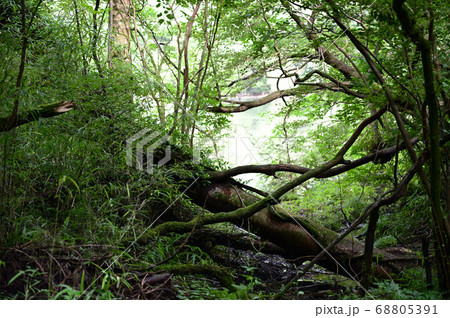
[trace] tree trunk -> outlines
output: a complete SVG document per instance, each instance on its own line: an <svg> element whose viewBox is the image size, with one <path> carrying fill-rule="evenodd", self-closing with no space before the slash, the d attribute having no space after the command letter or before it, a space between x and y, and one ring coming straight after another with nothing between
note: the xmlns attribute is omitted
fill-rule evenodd
<svg viewBox="0 0 450 318"><path fill-rule="evenodd" d="M310 260L340 235L295 213L288 212L280 204L264 208L246 220L238 221L235 224L256 234L262 238L281 247L285 252L284 256L295 260L299 263ZM250 194L232 183L215 183L205 186L199 186L192 191L187 193L195 203L213 212L228 212L247 206L260 200L257 196ZM340 274L360 278L362 270L364 250L364 244L356 239L347 237L330 250L329 254L321 259L318 264ZM416 262L413 254L409 255L409 251L403 250L398 250L394 253L373 249L374 259L378 261L375 265L373 275L379 278L386 278L391 274L398 273L407 266ZM389 263L389 259L396 260Z"/></svg>
<svg viewBox="0 0 450 318"><path fill-rule="evenodd" d="M130 45L131 34L130 19L130 14L131 0L110 0L110 31L109 54L110 68L112 65L114 60L119 60L129 62L131 62Z"/></svg>
<svg viewBox="0 0 450 318"><path fill-rule="evenodd" d="M445 297L450 297L450 231L449 218L441 204L441 159L440 136L440 123L441 119L439 114L440 110L434 85L434 80L432 43L429 38L434 38L432 31L427 39L422 34L422 30L416 25L416 21L411 17L408 11L405 7L405 0L393 0L393 8L405 34L416 44L417 48L421 53L421 57L423 69L423 80L425 91L425 99L428 109L428 126L423 129L429 128L430 175L431 194L433 229L435 240L435 250L438 267L438 273L440 289L445 292Z"/></svg>

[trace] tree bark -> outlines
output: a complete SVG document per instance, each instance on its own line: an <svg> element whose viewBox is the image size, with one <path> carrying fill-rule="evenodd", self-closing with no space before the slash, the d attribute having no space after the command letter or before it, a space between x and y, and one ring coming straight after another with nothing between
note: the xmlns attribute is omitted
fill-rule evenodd
<svg viewBox="0 0 450 318"><path fill-rule="evenodd" d="M285 252L284 256L295 260L299 263L312 259L339 236L339 234L313 222L295 212L288 211L281 205L272 205L264 208L247 219L239 219L233 222L239 226L282 248ZM245 191L231 183L215 183L205 186L199 186L192 190L187 192L194 202L212 212L227 212L248 206L261 199ZM358 240L347 236L329 251L331 252L320 259L318 264L343 275L347 276L360 277L362 272L364 249L364 244ZM373 250L374 259L379 258L388 262L390 258L396 259L400 256L407 256L403 262L397 261L391 264L383 263L376 263L373 275L379 278L387 278L391 274L399 273L404 267L414 262L414 254L410 254L412 260L408 260L408 251L397 256L377 249Z"/></svg>
<svg viewBox="0 0 450 318"><path fill-rule="evenodd" d="M328 172L340 164L345 164L344 156L365 128L380 117L386 110L382 109L362 122L333 158L326 163L316 168L304 172L298 177L279 188L264 198L259 198L246 192L241 188L230 182L215 183L208 185L199 185L195 182L200 179L197 177L184 192L192 198L194 202L215 214L202 214L187 222L167 222L160 225L141 236L141 241L145 242L148 236L159 235L170 232L189 232L194 228L198 229L208 224L231 222L248 229L263 238L283 248L290 258L297 258L299 262L314 258L322 265L330 269L351 277L360 275L362 266L362 256L364 252L364 245L357 240L342 236L310 221L294 212L293 214L285 210L279 203L281 196L312 178L316 178L323 174ZM381 198L372 204L358 220L359 224L375 209L394 202L403 195L409 182L425 160L424 154L395 190L394 194L385 199ZM394 273L400 270L401 266L390 264L377 264L374 275L380 277L387 277L387 273ZM374 254L379 258L391 258L394 256L375 249ZM164 155L162 149L160 154L154 151L154 156ZM356 227L355 223L348 229ZM326 246L326 253L323 252Z"/></svg>
<svg viewBox="0 0 450 318"><path fill-rule="evenodd" d="M131 62L130 43L131 36L130 17L129 11L130 13L131 0L110 0L110 34L111 39L109 45L109 55L110 67L113 60L120 60L128 62Z"/></svg>
<svg viewBox="0 0 450 318"><path fill-rule="evenodd" d="M171 232L190 232L193 228L199 230L208 224L227 222L231 222L280 247L281 255L295 260L299 263L312 259L319 264L335 272L351 277L360 278L362 269L364 250L364 243L347 236L357 225L362 223L373 210L394 202L404 195L409 182L427 157L423 155L410 172L404 177L395 190L388 198L381 198L368 207L361 217L352 224L342 236L334 232L310 221L295 211L290 212L284 209L282 205L276 204L283 190L288 191L293 188L290 183L281 188L264 198L258 197L247 192L236 182L232 179L217 181L207 185L192 180L185 192L195 203L213 213L204 213L188 222L166 222L154 228L141 236L140 241L144 243L155 235L161 235ZM405 266L416 265L416 257L407 250L400 250L394 253L373 249L373 258L375 262L373 276L380 278L388 278L389 274L398 273L403 270ZM320 177L322 169L316 168L305 172L302 176L304 180L313 177ZM171 157L173 162L185 161L190 159L178 157Z"/></svg>
<svg viewBox="0 0 450 318"><path fill-rule="evenodd" d="M39 119L40 118L46 118L56 116L65 113L74 109L75 105L72 101L62 101L54 103L40 106L36 109L28 111L23 113L19 113L17 119L13 126L9 125L10 117L0 118L0 131L8 131L16 127Z"/></svg>
<svg viewBox="0 0 450 318"><path fill-rule="evenodd" d="M441 290L445 291L447 298L450 293L450 236L449 215L446 215L441 205L441 165L440 128L439 107L434 86L434 77L432 57L432 43L422 35L414 20L410 16L404 5L405 0L393 0L393 8L401 25L404 32L416 45L421 54L426 103L428 107L428 117L430 153L430 175L431 197L433 216L433 224L438 265L439 281Z"/></svg>

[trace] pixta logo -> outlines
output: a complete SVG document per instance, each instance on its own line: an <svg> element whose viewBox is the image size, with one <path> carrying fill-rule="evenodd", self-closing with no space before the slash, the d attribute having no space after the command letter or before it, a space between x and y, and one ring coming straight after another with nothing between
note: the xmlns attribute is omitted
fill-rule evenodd
<svg viewBox="0 0 450 318"><path fill-rule="evenodd" d="M151 174L155 165L159 167L162 166L170 160L171 156L171 149L169 144L164 150L164 156L155 164L154 161L155 150L160 147L171 138L167 135L163 135L159 132L150 133L150 129L146 128L126 140L126 162L128 166L133 167L135 162L136 168L141 171L146 171Z"/></svg>

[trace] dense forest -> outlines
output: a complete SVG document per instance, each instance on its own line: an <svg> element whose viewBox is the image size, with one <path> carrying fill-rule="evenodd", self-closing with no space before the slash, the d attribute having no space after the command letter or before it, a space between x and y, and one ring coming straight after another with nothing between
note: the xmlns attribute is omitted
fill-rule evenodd
<svg viewBox="0 0 450 318"><path fill-rule="evenodd" d="M0 299L448 299L450 295L450 42L448 1L438 0L297 0L108 0L0 0ZM234 160L222 154L232 149L247 160Z"/></svg>

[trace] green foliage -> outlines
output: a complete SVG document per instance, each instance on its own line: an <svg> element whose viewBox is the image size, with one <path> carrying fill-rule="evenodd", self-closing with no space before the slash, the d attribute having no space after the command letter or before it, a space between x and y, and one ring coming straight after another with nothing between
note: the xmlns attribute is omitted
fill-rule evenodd
<svg viewBox="0 0 450 318"><path fill-rule="evenodd" d="M147 254L143 255L143 261L147 262L150 264L155 264L161 262L174 255L166 264L212 264L213 262L209 256L198 247L185 244L182 250L177 252L180 242L181 241L186 239L186 235L174 235L171 237L158 237L148 250Z"/></svg>
<svg viewBox="0 0 450 318"><path fill-rule="evenodd" d="M442 299L442 295L437 288L437 286L433 286L429 289L427 289L425 270L422 268L418 267L404 270L395 281L391 280L381 280L376 282L373 288L370 288L364 299L403 300L431 300ZM359 299L354 293L342 296L341 299Z"/></svg>
<svg viewBox="0 0 450 318"><path fill-rule="evenodd" d="M377 288L369 291L372 297L377 299L400 300L427 300L440 299L441 295L437 290L426 291L420 291L413 289L410 287L402 287L398 284L392 281L382 281L377 283Z"/></svg>
<svg viewBox="0 0 450 318"><path fill-rule="evenodd" d="M382 248L386 247L395 246L398 242L396 238L390 235L386 236L385 236L378 239L374 242L374 247L378 248Z"/></svg>
<svg viewBox="0 0 450 318"><path fill-rule="evenodd" d="M44 102L62 99L75 101L78 109L59 118L43 119L18 128L12 133L0 135L0 143L4 145L2 153L2 186L0 210L1 232L0 242L2 246L19 245L28 242L35 242L40 246L62 246L105 245L118 246L120 254L126 251L119 247L131 237L136 238L149 226L154 224L164 210L167 218L188 219L193 207L181 194L182 184L177 187L171 187L177 177L186 177L186 169L161 170L151 176L126 165L125 143L127 138L144 128L158 129L153 118L143 116L146 110L135 103L141 97L132 92L142 92L139 82L125 70L106 71L101 78L93 71L85 75L80 72L83 48L77 45L77 35L71 29L65 16L49 16L45 17L53 27L53 32L45 38L46 43L37 41L30 44L29 55L31 60L27 65L24 87L20 94L21 109ZM129 288L128 276L111 269L104 269L104 265L98 267L94 279L99 283L91 286L84 284L85 290L74 285L47 285L41 270L31 268L18 271L10 282L23 284L27 287L15 295L8 294L3 297L69 299L108 299L117 298L117 290ZM14 72L19 60L12 58L10 63L0 64L2 92L6 107L1 109L6 115L11 111L14 95ZM187 262L201 257L199 249L177 256ZM12 47L2 40L0 47L5 56L13 56L18 47ZM99 257L95 251L90 251L92 257Z"/></svg>
<svg viewBox="0 0 450 318"><path fill-rule="evenodd" d="M276 124L271 136L284 141L276 145L263 145L270 163L286 163L313 168L331 159L363 119L387 104L383 88L365 59L336 26L326 3L318 7L316 1L304 1L297 5L299 12L310 12L314 6L314 17L303 26L297 24L278 1L224 1L203 3L194 19L190 43L184 41L193 6L200 2L191 0L170 1L158 0L155 6L135 2L136 16L132 18L133 63L113 63L108 56L108 7L104 1L96 11L93 1L52 1L36 7L37 1L25 1L26 34L22 34L20 1L4 0L0 2L0 117L10 116L17 100L20 112L52 101L69 100L76 102L77 110L51 119L41 119L0 135L0 248L0 270L13 268L3 283L2 298L37 299L116 299L133 295L134 283L141 282L133 270L144 270L156 264L175 266L182 264L215 265L211 256L197 246L186 244L187 234L156 237L146 246L139 246L138 240L150 228L169 220L189 221L203 209L191 202L184 192L190 180L205 176L207 168L229 167L220 157L212 163L206 156L220 152L218 147L204 142L199 165L186 164L195 136L202 141L222 137L233 121L233 116L208 112L209 107L228 106L223 100L242 94L265 94L285 87L269 77L281 76L280 81L294 73L303 76L314 70L319 70L335 80L314 73L297 95L266 107L266 117ZM406 41L389 2L361 1L358 6L344 1L335 1L336 8L349 28L377 58L376 67L385 77L385 87L394 95L408 134L414 136L427 133L420 115L424 91L420 58L413 42ZM362 214L364 209L396 184L411 166L408 155L400 153L396 161L369 164L332 178L311 180L283 197L282 205L336 231L341 231ZM430 203L420 181L415 177L407 190L407 196L391 206L381 209L377 227L375 247L381 248L413 242L430 235ZM244 281L227 290L215 280L196 275L175 276L173 282L180 299L264 299L263 284L254 274L255 267L249 264L245 268ZM174 162L170 167L157 167L151 175L127 165L126 140L145 128L165 134L170 131ZM448 96L450 88L447 45L449 37L444 19L449 11L444 2L438 1L422 10L417 2L409 4L418 27L427 31L432 16L436 39L436 66L442 73L435 80L441 96ZM376 151L399 143L398 124L391 114L387 114L367 128L345 156L345 160L355 160ZM376 297L394 299L430 299L440 297L434 290L426 291L423 270L404 272L400 282L380 282L370 293ZM346 76L325 62L324 48L358 69L364 78ZM64 266L58 265L59 249L69 251L65 258L77 259L82 273L71 282L66 281ZM277 178L261 179L261 188L269 192L295 177L290 173L277 173ZM13 260L5 251L30 246L28 259ZM24 76L21 83L17 83L25 35L27 40ZM62 283L48 279L58 274L64 273ZM364 237L365 224L353 234ZM343 85L357 94L343 94ZM421 142L414 146L421 151L428 143ZM444 119L443 133L448 133L448 120ZM284 74L274 72L283 63ZM44 250L47 263L39 255Z"/></svg>
<svg viewBox="0 0 450 318"><path fill-rule="evenodd" d="M45 290L41 290L38 286L41 282L42 273L37 269L26 268L28 269L18 271L7 283L9 285L13 283L18 279L22 279L26 281L25 286L25 290L14 295L14 298L24 299L25 300L32 299L35 294L37 294L47 291Z"/></svg>
<svg viewBox="0 0 450 318"><path fill-rule="evenodd" d="M175 281L175 285L179 293L177 297L181 299L198 300L212 300L216 299L231 300L255 300L269 298L262 292L257 290L262 283L254 274L255 267L247 265L244 269L246 273L242 276L246 279L246 283L236 284L233 285L234 290L230 290L227 288L218 288L213 282L203 278L197 277L177 277Z"/></svg>

